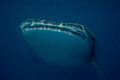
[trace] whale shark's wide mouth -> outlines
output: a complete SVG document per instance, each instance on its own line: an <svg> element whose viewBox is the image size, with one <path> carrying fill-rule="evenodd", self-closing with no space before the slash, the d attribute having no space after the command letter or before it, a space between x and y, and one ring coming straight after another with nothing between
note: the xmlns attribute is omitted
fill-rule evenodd
<svg viewBox="0 0 120 80"><path fill-rule="evenodd" d="M32 30L49 30L53 31L62 32L77 36L83 38L81 39L86 39L85 30L85 29L82 25L78 24L68 23L58 23L44 20L34 19L30 19L28 20L27 20L23 22L22 23L20 27L22 30L24 32Z"/></svg>

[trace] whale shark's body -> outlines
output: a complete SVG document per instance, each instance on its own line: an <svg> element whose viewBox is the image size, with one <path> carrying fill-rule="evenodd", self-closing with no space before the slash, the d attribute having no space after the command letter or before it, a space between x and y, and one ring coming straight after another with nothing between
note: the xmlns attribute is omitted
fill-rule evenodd
<svg viewBox="0 0 120 80"><path fill-rule="evenodd" d="M81 65L86 64L94 66L96 70L100 71L101 76L102 74L102 73L98 66L94 63L94 59L96 44L96 40L94 34L87 28L79 24L67 23L60 23L52 22L44 20L32 19L30 19L23 22L20 27L27 42L35 53L42 59L48 63L52 65L60 66L65 67L72 67ZM104 78L102 79L104 80Z"/></svg>

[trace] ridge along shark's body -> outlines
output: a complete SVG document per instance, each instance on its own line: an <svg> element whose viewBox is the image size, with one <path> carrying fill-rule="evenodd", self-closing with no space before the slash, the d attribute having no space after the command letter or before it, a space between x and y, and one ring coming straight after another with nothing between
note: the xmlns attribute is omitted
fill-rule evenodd
<svg viewBox="0 0 120 80"><path fill-rule="evenodd" d="M86 64L93 67L98 73L100 77L104 77L101 79L105 80L104 75L103 75L101 70L100 70L99 66L94 63L94 59L96 44L96 40L94 34L88 29L79 24L67 23L60 23L52 22L44 20L32 19L30 19L23 22L20 27L27 42L35 53L42 59L50 64L65 67L72 67Z"/></svg>

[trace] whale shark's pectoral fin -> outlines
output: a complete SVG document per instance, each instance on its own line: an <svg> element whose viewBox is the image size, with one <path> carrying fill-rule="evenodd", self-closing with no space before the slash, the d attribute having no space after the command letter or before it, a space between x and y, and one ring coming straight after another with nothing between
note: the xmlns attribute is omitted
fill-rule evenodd
<svg viewBox="0 0 120 80"><path fill-rule="evenodd" d="M81 65L84 67L88 70L87 72L88 76L89 74L90 80L106 80L106 79L102 71L99 66L95 63L93 62L91 62L89 63ZM87 76L86 75L86 77L87 77Z"/></svg>

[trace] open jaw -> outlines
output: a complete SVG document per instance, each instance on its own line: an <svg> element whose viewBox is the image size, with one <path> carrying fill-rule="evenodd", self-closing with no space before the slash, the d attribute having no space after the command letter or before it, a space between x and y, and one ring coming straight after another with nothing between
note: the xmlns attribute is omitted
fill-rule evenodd
<svg viewBox="0 0 120 80"><path fill-rule="evenodd" d="M78 24L68 23L58 23L44 20L34 19L31 19L27 20L23 22L22 23L20 27L23 32L26 32L32 30L49 30L57 32L63 32L68 34L77 36L83 38L81 39L86 39L85 30L85 29L82 25Z"/></svg>

